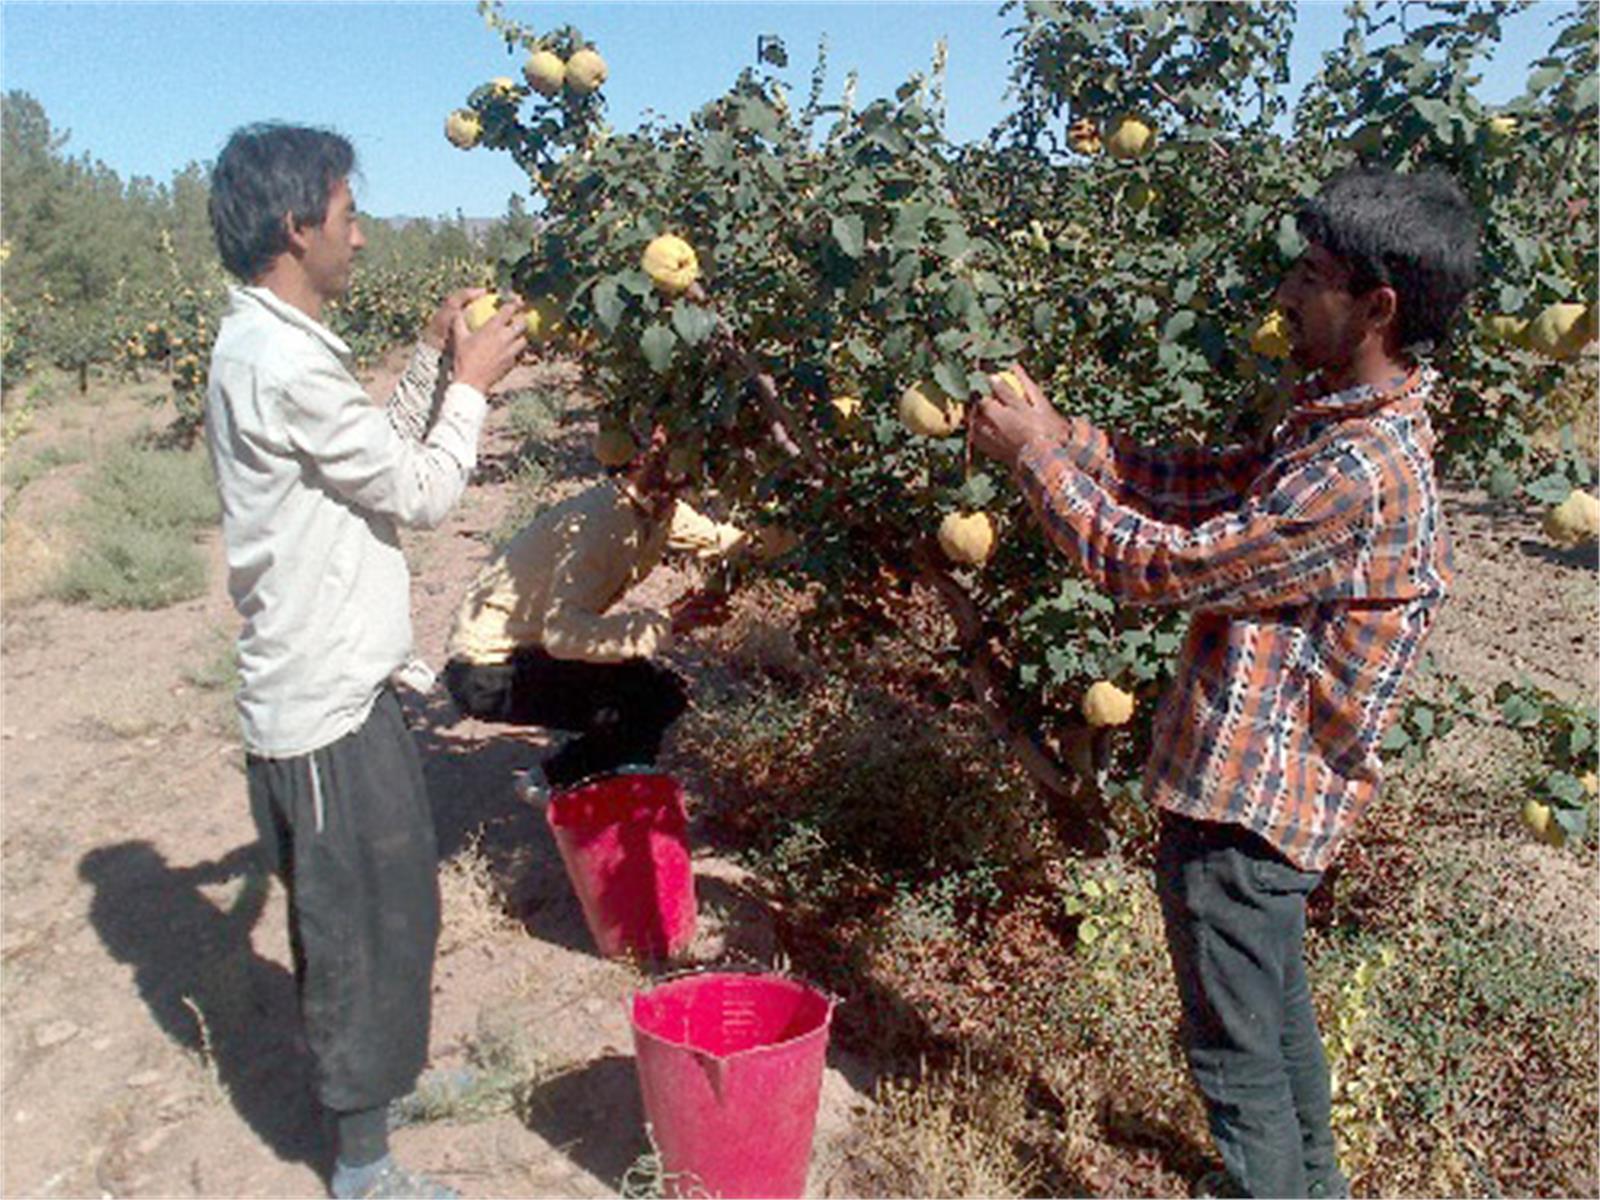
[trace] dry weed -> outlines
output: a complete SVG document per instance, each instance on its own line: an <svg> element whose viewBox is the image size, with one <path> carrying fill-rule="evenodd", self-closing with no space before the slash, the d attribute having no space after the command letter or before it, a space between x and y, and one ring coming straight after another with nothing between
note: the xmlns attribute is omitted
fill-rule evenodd
<svg viewBox="0 0 1600 1200"><path fill-rule="evenodd" d="M519 926L506 910L501 892L488 857L481 844L481 834L475 834L457 853L443 863L439 875L443 919L437 954L441 959L459 950L517 930Z"/></svg>
<svg viewBox="0 0 1600 1200"><path fill-rule="evenodd" d="M981 1072L969 1060L948 1071L924 1072L919 1080L887 1081L878 1088L877 1104L857 1132L861 1144L847 1151L845 1192L859 1196L1024 1197L1039 1179L1038 1166L1020 1151L1027 1139L1027 1119L1022 1080L1013 1072Z"/></svg>

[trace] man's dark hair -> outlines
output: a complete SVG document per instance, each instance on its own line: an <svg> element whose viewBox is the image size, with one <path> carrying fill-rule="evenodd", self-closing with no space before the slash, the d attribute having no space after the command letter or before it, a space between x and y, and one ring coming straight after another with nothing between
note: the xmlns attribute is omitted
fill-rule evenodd
<svg viewBox="0 0 1600 1200"><path fill-rule="evenodd" d="M209 215L220 256L227 270L246 284L258 277L289 244L283 217L288 214L297 226L319 225L325 220L330 194L339 180L349 177L356 161L352 145L341 135L324 130L273 123L259 123L236 129L223 149L210 175Z"/></svg>
<svg viewBox="0 0 1600 1200"><path fill-rule="evenodd" d="M1398 297L1397 316L1400 348L1412 352L1442 346L1454 315L1474 286L1477 274L1478 218L1456 182L1440 172L1404 174L1382 169L1359 167L1332 177L1295 215L1300 235L1344 261L1352 270L1351 291L1359 296L1382 284L1393 288Z"/></svg>

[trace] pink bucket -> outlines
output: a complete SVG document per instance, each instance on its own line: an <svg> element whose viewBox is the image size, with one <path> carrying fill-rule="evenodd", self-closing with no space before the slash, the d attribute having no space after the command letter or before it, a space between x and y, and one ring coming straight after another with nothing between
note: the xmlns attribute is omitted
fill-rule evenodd
<svg viewBox="0 0 1600 1200"><path fill-rule="evenodd" d="M645 1110L670 1196L801 1197L805 1189L834 1000L817 989L782 975L708 971L662 983L633 997L631 1011L637 1066Z"/></svg>
<svg viewBox="0 0 1600 1200"><path fill-rule="evenodd" d="M686 834L687 819L681 788L669 775L640 773L607 775L553 794L546 809L546 817L589 930L602 956L668 959L682 952L695 936L696 908L692 868Z"/></svg>

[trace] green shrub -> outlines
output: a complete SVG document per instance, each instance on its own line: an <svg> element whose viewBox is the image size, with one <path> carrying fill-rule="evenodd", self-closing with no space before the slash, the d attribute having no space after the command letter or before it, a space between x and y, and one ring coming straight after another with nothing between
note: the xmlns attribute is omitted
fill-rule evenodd
<svg viewBox="0 0 1600 1200"><path fill-rule="evenodd" d="M73 516L81 542L65 564L52 589L61 600L104 608L160 608L204 593L207 569L194 540L195 531L217 521L218 506L207 460L198 453L144 449L130 446L115 449L100 463L81 489L85 501Z"/></svg>
<svg viewBox="0 0 1600 1200"><path fill-rule="evenodd" d="M156 609L199 596L206 587L206 570L190 535L184 530L145 526L129 520L112 518L97 521L87 541L76 550L63 567L54 590L59 598L71 603L86 603L97 608Z"/></svg>

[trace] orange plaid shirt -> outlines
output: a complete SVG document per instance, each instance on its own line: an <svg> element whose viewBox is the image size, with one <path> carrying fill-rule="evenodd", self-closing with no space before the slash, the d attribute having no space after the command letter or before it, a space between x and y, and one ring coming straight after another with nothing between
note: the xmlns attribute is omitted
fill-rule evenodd
<svg viewBox="0 0 1600 1200"><path fill-rule="evenodd" d="M1196 819L1240 824L1258 833L1301 869L1322 871L1378 789L1382 775L1379 746L1454 573L1431 459L1434 437L1425 407L1436 377L1424 368L1382 389L1360 387L1328 396L1303 386L1289 415L1262 445L1225 449L1147 450L1076 418L1064 444L1035 440L1018 456L1019 483L1051 539L1106 593L1127 603L1195 609L1173 681L1156 714L1143 792L1156 805Z"/></svg>

